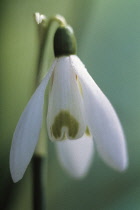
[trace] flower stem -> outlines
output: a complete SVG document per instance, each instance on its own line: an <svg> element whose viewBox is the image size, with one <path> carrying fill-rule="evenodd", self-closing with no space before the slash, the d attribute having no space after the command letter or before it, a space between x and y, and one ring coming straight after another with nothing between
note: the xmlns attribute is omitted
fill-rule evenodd
<svg viewBox="0 0 140 210"><path fill-rule="evenodd" d="M45 121L43 120L42 126L41 133L38 145L37 145L35 154L34 155L32 160L33 166L32 164L33 172L33 209L36 210L47 210L47 192L46 188L47 184L47 165L48 167L47 160L47 148L44 143L45 142L46 143L47 136L44 132L46 128L45 124L46 118ZM37 69L35 85L36 88L39 84L41 80L42 75L41 74L43 70L43 66L45 50L47 46L46 47L49 38L49 34L50 28L53 22L57 22L60 25L66 25L66 21L65 20L62 16L58 15L52 17L48 19L43 15L39 13L35 13L35 19L38 27L39 43L39 51L37 63Z"/></svg>
<svg viewBox="0 0 140 210"><path fill-rule="evenodd" d="M33 160L33 209L36 210L46 210L47 208L46 193L47 195L46 188L46 179L44 179L43 174L45 174L45 172L46 158L38 155L34 155Z"/></svg>
<svg viewBox="0 0 140 210"><path fill-rule="evenodd" d="M39 46L39 51L37 65L37 86L40 83L43 64L45 52L46 47L47 47L49 36L49 32L53 22L57 22L59 25L64 26L62 25L67 25L66 21L63 16L59 15L52 16L48 20L45 16L38 13L35 13L35 18L37 25L38 23ZM40 21L38 21L38 17L40 17Z"/></svg>

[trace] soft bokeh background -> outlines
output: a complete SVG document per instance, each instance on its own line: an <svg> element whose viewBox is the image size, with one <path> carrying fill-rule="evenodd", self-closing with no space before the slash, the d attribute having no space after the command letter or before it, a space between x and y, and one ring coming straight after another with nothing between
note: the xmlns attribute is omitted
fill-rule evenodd
<svg viewBox="0 0 140 210"><path fill-rule="evenodd" d="M48 197L48 209L51 210L101 210L136 210L140 209L140 123L140 0L58 0L56 4L55 0L38 1L28 0L21 1L19 0L2 0L0 3L0 12L1 16L0 21L0 209L5 210L32 210L32 187L31 166L29 166L24 178L17 184L12 183L9 171L9 152L13 132L20 115L22 111L33 91L35 74L36 74L37 42L37 36L36 29L33 18L33 13L38 11L49 16L53 14L59 13L64 16L73 27L77 38L78 46L78 54L97 83L108 97L114 106L121 120L126 135L129 155L129 169L124 173L119 173L114 171L105 165L100 159L96 152L93 164L89 173L85 179L78 181L72 179L62 170L57 159L55 150L51 142L49 146L49 170Z"/></svg>

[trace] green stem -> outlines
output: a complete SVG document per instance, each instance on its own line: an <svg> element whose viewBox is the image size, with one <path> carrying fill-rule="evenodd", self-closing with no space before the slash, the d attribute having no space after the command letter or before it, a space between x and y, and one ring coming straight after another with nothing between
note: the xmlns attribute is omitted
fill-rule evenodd
<svg viewBox="0 0 140 210"><path fill-rule="evenodd" d="M40 40L39 47L39 53L37 65L37 84L35 85L38 85L40 81L41 77L41 75L42 65L44 60L45 48L47 47L47 43L49 38L49 32L53 22L57 22L59 25L64 26L62 25L67 25L66 21L63 16L58 15L56 15L52 17L47 21L46 19L46 25L43 24L41 29L39 31L43 30L42 31L42 33L40 38L38 39ZM40 26L41 28L41 25ZM39 35L40 37L40 34Z"/></svg>
<svg viewBox="0 0 140 210"><path fill-rule="evenodd" d="M47 192L46 188L47 184L46 185L47 177L47 176L44 177L42 176L47 174L47 169L48 163L47 165L47 160L46 156L41 154L40 150L39 148L39 152L34 154L32 161L33 165L33 209L36 210L46 210L47 208ZM45 50L48 40L49 36L48 36L50 29L51 26L53 22L57 22L60 25L66 25L66 21L65 20L62 16L58 15L51 17L48 21L47 19L43 19L43 21L42 22L38 22L36 21L38 25L39 39L39 51L37 65L36 84L35 83L36 87L37 87L41 80L42 65L43 65ZM36 14L40 15L39 13ZM45 16L43 16L44 18L45 18Z"/></svg>
<svg viewBox="0 0 140 210"><path fill-rule="evenodd" d="M47 208L46 193L45 189L46 185L46 180L44 180L43 174L45 174L45 171L46 159L47 158L36 155L34 155L33 160L33 209L36 210L46 210Z"/></svg>

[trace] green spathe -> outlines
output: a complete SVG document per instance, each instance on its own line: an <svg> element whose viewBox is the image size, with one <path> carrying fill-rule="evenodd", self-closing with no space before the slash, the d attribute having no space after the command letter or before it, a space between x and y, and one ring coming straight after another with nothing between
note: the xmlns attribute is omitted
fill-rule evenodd
<svg viewBox="0 0 140 210"><path fill-rule="evenodd" d="M76 41L73 30L70 26L60 26L56 31L55 35L54 36L54 53L56 57L65 56L76 54Z"/></svg>
<svg viewBox="0 0 140 210"><path fill-rule="evenodd" d="M77 121L69 112L70 111L65 110L61 110L57 116L55 117L54 122L52 126L52 129L51 129L53 136L57 139L61 137L62 128L65 127L69 128L68 129L68 137L72 139L74 139L76 136L78 132L79 127L79 123ZM65 137L65 133L62 139L62 141Z"/></svg>

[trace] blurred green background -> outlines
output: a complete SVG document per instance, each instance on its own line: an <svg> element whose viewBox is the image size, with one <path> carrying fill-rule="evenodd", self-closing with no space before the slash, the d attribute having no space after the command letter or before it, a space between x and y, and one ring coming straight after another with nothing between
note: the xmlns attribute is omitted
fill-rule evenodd
<svg viewBox="0 0 140 210"><path fill-rule="evenodd" d="M46 0L36 1L26 0L22 1L18 0L0 0L0 12L1 16L0 21L0 209L5 210L32 210L32 179L31 166L29 166L23 179L18 184L13 184L10 176L9 167L9 152L13 133L20 115L22 111L33 91L34 83L36 72L37 54L38 50L37 46L37 33L33 17L33 13L38 11L48 16L59 13L65 17L67 21L74 29L78 45L78 55L84 63L96 82L111 101L119 116L124 129L127 141L129 157L129 167L127 171L123 173L119 173L114 171L105 165L100 159L96 152L94 160L88 175L85 179L77 181L72 179L62 170L57 158L53 143L49 143L49 165L48 200L48 210L86 210L140 210L140 122L140 0L57 0Z"/></svg>

